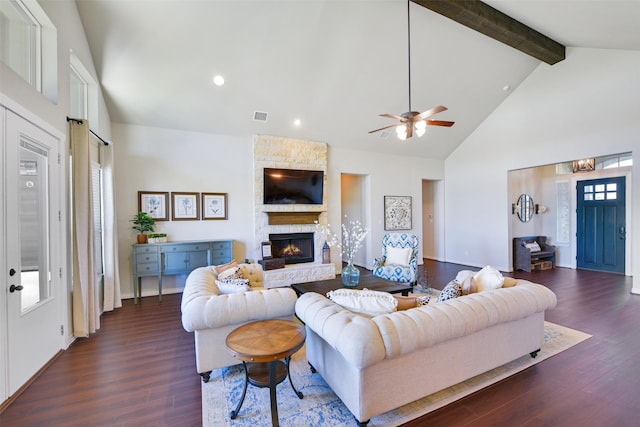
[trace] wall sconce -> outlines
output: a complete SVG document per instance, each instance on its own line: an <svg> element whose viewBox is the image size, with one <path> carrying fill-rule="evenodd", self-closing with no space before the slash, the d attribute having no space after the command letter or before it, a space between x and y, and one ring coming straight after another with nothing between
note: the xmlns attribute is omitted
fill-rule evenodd
<svg viewBox="0 0 640 427"><path fill-rule="evenodd" d="M591 171L595 170L595 158L587 158L589 159L574 160L573 163L573 171L574 173L579 172L584 172Z"/></svg>
<svg viewBox="0 0 640 427"><path fill-rule="evenodd" d="M541 214L547 212L548 209L549 208L543 205L535 204L535 208L534 210L535 214Z"/></svg>

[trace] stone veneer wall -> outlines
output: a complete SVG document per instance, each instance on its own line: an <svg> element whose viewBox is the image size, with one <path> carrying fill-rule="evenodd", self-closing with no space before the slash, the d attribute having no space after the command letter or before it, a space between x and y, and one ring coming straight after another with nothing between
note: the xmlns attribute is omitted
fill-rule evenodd
<svg viewBox="0 0 640 427"><path fill-rule="evenodd" d="M256 259L261 259L261 242L268 241L269 233L285 233L316 232L315 224L269 225L267 211L306 212L320 212L318 222L326 224L327 220L327 163L328 155L326 143L271 136L255 135L253 143L254 165L254 198L255 228L254 251ZM324 182L323 205L263 205L263 169L265 168L281 168L315 170L321 170L325 173ZM321 264L323 240L316 238L314 240L314 263L293 265L283 269L287 271L273 270L265 273L265 287L272 278L270 285L274 285L273 280L277 282L277 286L285 286L290 284L335 277L335 268L333 264Z"/></svg>

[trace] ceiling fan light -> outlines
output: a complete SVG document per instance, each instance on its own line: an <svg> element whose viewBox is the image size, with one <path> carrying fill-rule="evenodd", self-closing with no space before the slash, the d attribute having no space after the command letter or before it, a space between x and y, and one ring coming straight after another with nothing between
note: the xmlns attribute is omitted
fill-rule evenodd
<svg viewBox="0 0 640 427"><path fill-rule="evenodd" d="M421 120L415 123L415 129L418 137L419 137L423 136L426 130L426 122L422 120Z"/></svg>
<svg viewBox="0 0 640 427"><path fill-rule="evenodd" d="M397 136L400 140L406 140L407 136L407 130L405 125L400 125L395 128Z"/></svg>

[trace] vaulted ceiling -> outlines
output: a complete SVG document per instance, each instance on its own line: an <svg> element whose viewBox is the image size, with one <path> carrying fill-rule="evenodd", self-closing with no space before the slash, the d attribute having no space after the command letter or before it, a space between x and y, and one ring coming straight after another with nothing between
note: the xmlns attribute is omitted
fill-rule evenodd
<svg viewBox="0 0 640 427"><path fill-rule="evenodd" d="M323 141L333 146L395 154L445 159L537 66L555 67L420 5L411 2L411 108L421 112L441 103L449 109L432 118L457 122L452 128L429 127L426 136L399 142L391 132L371 134L367 132L393 123L379 113L400 114L408 110L407 2L403 0L309 0L303 1L249 0L76 0L113 122L243 137L262 134ZM640 2L596 0L486 0L486 4L566 47L569 59L572 47L640 50ZM223 86L214 85L211 78L218 73L226 78ZM255 111L268 113L266 121L254 121Z"/></svg>

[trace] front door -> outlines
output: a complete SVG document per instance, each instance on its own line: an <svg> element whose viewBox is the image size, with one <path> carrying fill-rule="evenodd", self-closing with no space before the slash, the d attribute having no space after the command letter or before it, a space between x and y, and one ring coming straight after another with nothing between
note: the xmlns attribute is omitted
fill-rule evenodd
<svg viewBox="0 0 640 427"><path fill-rule="evenodd" d="M625 240L626 236L625 221L625 177L615 177L581 181L577 182L577 268L613 272L625 274Z"/></svg>
<svg viewBox="0 0 640 427"><path fill-rule="evenodd" d="M6 118L5 149L3 163L5 189L6 193L3 224L5 239L3 250L5 272L7 319L7 359L6 364L8 397L12 395L55 355L62 346L61 331L61 301L59 271L53 271L52 265L60 265L61 222L59 218L58 188L60 184L58 158L58 139L7 109Z"/></svg>

